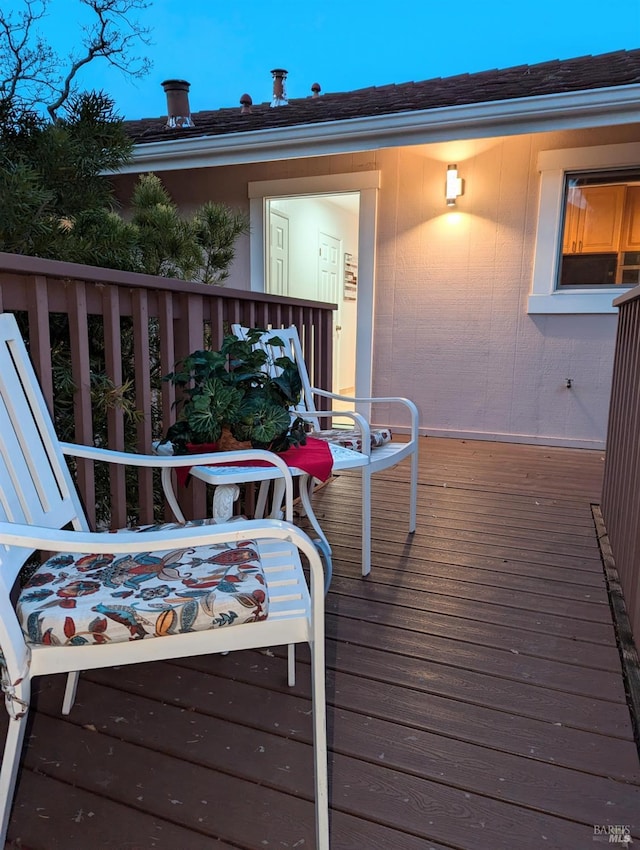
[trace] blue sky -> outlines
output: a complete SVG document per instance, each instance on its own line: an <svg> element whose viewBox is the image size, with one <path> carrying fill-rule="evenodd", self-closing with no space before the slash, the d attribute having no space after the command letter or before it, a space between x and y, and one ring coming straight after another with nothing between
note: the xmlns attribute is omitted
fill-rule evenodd
<svg viewBox="0 0 640 850"><path fill-rule="evenodd" d="M213 0L156 0L138 16L141 24L150 28L153 45L144 50L154 63L150 75L134 83L101 61L86 67L80 79L82 89L101 88L115 99L118 112L128 119L164 115L165 99L160 84L166 78L182 78L191 82L191 111L237 106L241 95L247 91L256 103L271 99L271 69L279 66L288 70L287 92L290 97L307 97L312 83L318 81L325 93L483 70L640 47L640 0L536 0L530 3L512 0L459 0L455 3L407 0L401 2L330 0L308 4L297 0L269 0L217 3ZM51 0L50 12L41 29L50 43L64 55L77 40L84 10L76 0ZM19 0L2 0L4 10L22 8Z"/></svg>

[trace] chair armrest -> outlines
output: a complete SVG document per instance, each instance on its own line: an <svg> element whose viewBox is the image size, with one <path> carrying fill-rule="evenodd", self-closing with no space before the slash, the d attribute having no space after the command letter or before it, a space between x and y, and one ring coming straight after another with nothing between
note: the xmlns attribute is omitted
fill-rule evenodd
<svg viewBox="0 0 640 850"><path fill-rule="evenodd" d="M304 421L316 421L325 417L339 416L352 419L359 429L362 439L362 454L371 455L371 439L370 426L365 417L361 414L354 411L346 410L319 410L314 413L308 412L303 412L298 414Z"/></svg>
<svg viewBox="0 0 640 850"><path fill-rule="evenodd" d="M288 471L287 465L274 453L265 450L253 449L247 449L225 452L212 452L197 454L181 455L165 454L150 454L146 455L129 452L122 452L85 445L61 442L60 446L64 454L96 461L135 466L161 468L177 468L186 466L227 464L240 463L252 460L265 461L279 468L286 475Z"/></svg>
<svg viewBox="0 0 640 850"><path fill-rule="evenodd" d="M311 387L312 394L326 398L355 403L370 403L368 404L382 403L399 404L405 407L409 413L411 422L411 436L412 440L417 439L419 432L419 412L417 407L413 401L404 397L362 397L346 396L313 387ZM336 411L336 416L339 412L343 415L349 413L346 411Z"/></svg>
<svg viewBox="0 0 640 850"><path fill-rule="evenodd" d="M171 468L189 467L201 465L244 464L248 461L263 461L277 468L285 481L285 501L287 521L291 521L293 516L293 480L287 464L276 454L270 451L255 449L246 449L233 451L183 455L162 455L156 454L144 455L131 452L122 452L85 445L60 442L63 454L95 461L150 468L158 468L162 470L162 484L164 492L179 523L185 520L171 486L170 473Z"/></svg>
<svg viewBox="0 0 640 850"><path fill-rule="evenodd" d="M320 615L324 597L324 570L317 548L305 532L289 522L271 519L262 519L203 526L196 526L144 533L129 531L115 533L70 531L0 521L0 544L33 550L40 549L49 552L67 552L100 554L136 553L188 548L201 545L246 541L248 539L270 539L283 540L296 546L307 558L310 569L309 584L314 607L314 616Z"/></svg>
<svg viewBox="0 0 640 850"><path fill-rule="evenodd" d="M307 535L291 523L280 520L267 519L172 528L149 533L127 530L116 532L90 532L54 529L47 527L0 521L0 542L6 545L32 549L40 549L50 552L66 552L99 554L134 553L190 548L195 546L267 538L281 539L296 543L300 542L306 546ZM310 548L316 549L309 539Z"/></svg>

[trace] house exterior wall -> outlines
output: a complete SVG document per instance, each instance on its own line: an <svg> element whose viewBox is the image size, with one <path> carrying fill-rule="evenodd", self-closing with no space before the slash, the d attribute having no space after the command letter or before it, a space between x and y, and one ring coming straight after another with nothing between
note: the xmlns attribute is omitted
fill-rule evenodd
<svg viewBox="0 0 640 850"><path fill-rule="evenodd" d="M603 447L606 431L617 315L528 315L526 302L531 289L539 195L538 152L544 150L640 141L640 125L615 128L513 136L388 149L356 154L179 172L162 172L163 181L177 202L188 209L210 198L248 210L247 186L250 181L376 170L382 172L378 206L373 361L373 394L409 396L419 405L423 433L559 445ZM249 237L241 238L228 285L249 289ZM445 167L455 161L466 187L453 212L444 204ZM132 184L132 176L118 177L119 194L126 199Z"/></svg>

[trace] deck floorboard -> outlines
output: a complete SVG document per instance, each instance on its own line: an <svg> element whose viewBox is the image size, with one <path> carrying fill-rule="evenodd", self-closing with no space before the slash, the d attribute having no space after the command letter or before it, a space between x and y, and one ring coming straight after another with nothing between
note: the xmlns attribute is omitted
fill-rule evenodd
<svg viewBox="0 0 640 850"><path fill-rule="evenodd" d="M334 577L327 601L327 678L332 850L572 850L593 846L595 825L626 825L640 842L640 762L632 729L591 509L600 499L603 452L428 438L421 446L417 533L405 534L407 463L373 479L372 575L363 580L359 573L359 476L342 474L316 494L317 514L334 548ZM287 688L284 647L254 651L86 672L81 679L76 704L68 718L60 715L64 678L58 675L40 680L6 845L13 850L152 850L314 848L309 652L299 647L296 687Z"/></svg>

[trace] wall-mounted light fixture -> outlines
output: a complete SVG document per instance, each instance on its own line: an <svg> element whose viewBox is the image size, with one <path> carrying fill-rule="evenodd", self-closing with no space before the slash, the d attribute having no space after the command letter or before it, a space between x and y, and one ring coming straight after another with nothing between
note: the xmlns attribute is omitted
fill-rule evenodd
<svg viewBox="0 0 640 850"><path fill-rule="evenodd" d="M456 198L463 194L463 183L462 179L458 177L457 165L453 164L448 165L446 179L446 201L448 206L455 206Z"/></svg>

